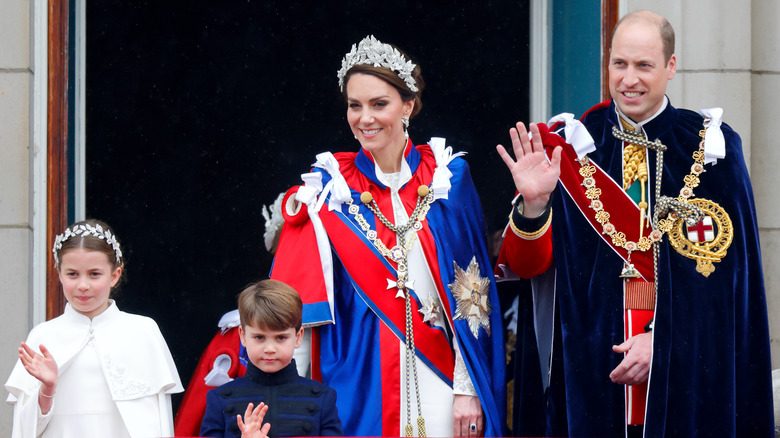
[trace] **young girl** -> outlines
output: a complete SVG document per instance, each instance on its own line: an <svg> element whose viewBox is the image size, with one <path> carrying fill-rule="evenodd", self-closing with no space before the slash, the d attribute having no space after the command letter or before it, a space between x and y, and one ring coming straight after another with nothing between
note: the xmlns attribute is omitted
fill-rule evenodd
<svg viewBox="0 0 780 438"><path fill-rule="evenodd" d="M19 349L19 359L5 386L10 393L7 401L14 405L13 437L158 437L173 435L170 394L184 391L167 346L155 322L150 318L121 312L110 296L111 290L120 280L124 262L119 243L107 224L95 219L75 223L56 238L53 250L57 270L68 303L63 315L34 327Z"/></svg>

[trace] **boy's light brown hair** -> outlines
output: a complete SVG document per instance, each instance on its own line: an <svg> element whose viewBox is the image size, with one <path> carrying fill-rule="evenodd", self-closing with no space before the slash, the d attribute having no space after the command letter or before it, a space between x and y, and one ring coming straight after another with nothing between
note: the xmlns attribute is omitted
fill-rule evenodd
<svg viewBox="0 0 780 438"><path fill-rule="evenodd" d="M302 301L299 294L293 288L278 280L268 279L249 284L238 296L238 306L242 329L248 325L266 330L282 331L291 328L295 328L296 332L300 330L302 325Z"/></svg>

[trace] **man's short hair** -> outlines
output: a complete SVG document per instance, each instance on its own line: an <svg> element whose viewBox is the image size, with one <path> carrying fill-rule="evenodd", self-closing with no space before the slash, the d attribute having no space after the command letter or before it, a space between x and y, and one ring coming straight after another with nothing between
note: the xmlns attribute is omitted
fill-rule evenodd
<svg viewBox="0 0 780 438"><path fill-rule="evenodd" d="M646 11L637 11L626 14L619 20L613 29L610 41L610 50L612 46L612 41L617 30L621 25L627 22L636 22L642 20L648 21L657 25L662 42L665 62L667 64L674 53L675 47L675 34L672 26L667 19L662 16Z"/></svg>
<svg viewBox="0 0 780 438"><path fill-rule="evenodd" d="M282 331L291 328L295 328L296 332L300 330L302 323L302 301L300 296L293 288L278 280L268 279L249 284L238 296L238 307L240 316L241 326L245 328L246 324L266 330Z"/></svg>

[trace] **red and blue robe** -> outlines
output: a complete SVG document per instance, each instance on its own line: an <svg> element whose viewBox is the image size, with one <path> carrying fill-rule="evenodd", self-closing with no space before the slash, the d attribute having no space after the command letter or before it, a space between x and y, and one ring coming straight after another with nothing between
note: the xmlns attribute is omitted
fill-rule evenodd
<svg viewBox="0 0 780 438"><path fill-rule="evenodd" d="M324 190L319 194L322 208L311 216L312 203L295 213L283 206L285 221L271 276L292 286L301 294L304 302L304 326L314 327L312 347L312 377L323 381L337 391L339 411L345 436L398 436L403 434L402 408L405 404L402 376L402 349L398 348L405 338L405 302L395 297L397 290L388 289L388 280L396 280L396 264L382 256L366 237L344 202L331 210L329 206L335 195L327 189L334 176L320 168L315 168ZM439 299L443 306L444 325L429 326L419 311L421 305L412 287L413 328L417 359L447 388L452 388L456 342L483 409L485 436L502 436L505 430L505 363L500 309L487 251L482 210L465 161L455 156L447 164L450 186L447 194L433 201L417 236ZM361 192L370 191L384 217L394 218L390 190L378 179L371 155L362 149L359 153L335 153L338 166L337 179L343 178L349 189L348 196L388 249L396 245L396 235L381 223L360 200ZM455 319L457 301L448 287L455 281L455 265L465 270L473 259L478 263L480 275L490 279L487 295L493 307L487 316L491 329L480 328L476 337L465 319ZM408 216L414 210L420 185L431 186L438 163L430 145L413 146L409 141L404 158L412 177L398 192ZM421 400L434 403L442 394L421 392ZM283 204L288 205L297 191L309 189L303 186L291 189ZM321 221L327 237L317 236L317 221ZM432 412L423 407L423 417L430 417ZM448 405L439 408L452 410L450 394Z"/></svg>

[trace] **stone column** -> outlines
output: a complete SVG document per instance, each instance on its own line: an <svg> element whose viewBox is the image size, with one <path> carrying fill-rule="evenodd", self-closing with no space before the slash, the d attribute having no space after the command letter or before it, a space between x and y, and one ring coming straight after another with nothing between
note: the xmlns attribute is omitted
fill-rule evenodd
<svg viewBox="0 0 780 438"><path fill-rule="evenodd" d="M0 309L0 364L0 378L4 384L16 361L19 342L25 339L29 329L32 266L31 186L31 118L33 73L31 67L31 44L32 2L16 0L0 0L0 40L2 44L0 51L0 271L2 302ZM0 436L11 436L12 411L7 406L0 410Z"/></svg>
<svg viewBox="0 0 780 438"><path fill-rule="evenodd" d="M780 98L780 29L777 24L780 19L780 4L775 0L752 0L752 65L750 98L752 110L752 136L753 142L751 168L761 241L765 282L767 292L772 350L773 368L780 368L780 305L780 223L780 197L777 192L780 187L780 140L778 133L776 115Z"/></svg>
<svg viewBox="0 0 780 438"><path fill-rule="evenodd" d="M762 258L769 316L773 368L780 368L780 310L780 228L780 197L776 194L780 186L780 150L774 114L780 97L780 30L777 24L780 19L780 3L775 0L745 0L736 2L727 0L624 0L625 12L647 9L667 17L676 30L677 75L670 83L669 96L675 106L694 110L716 106L724 108L724 120L742 136L744 156L752 179L762 247Z"/></svg>

